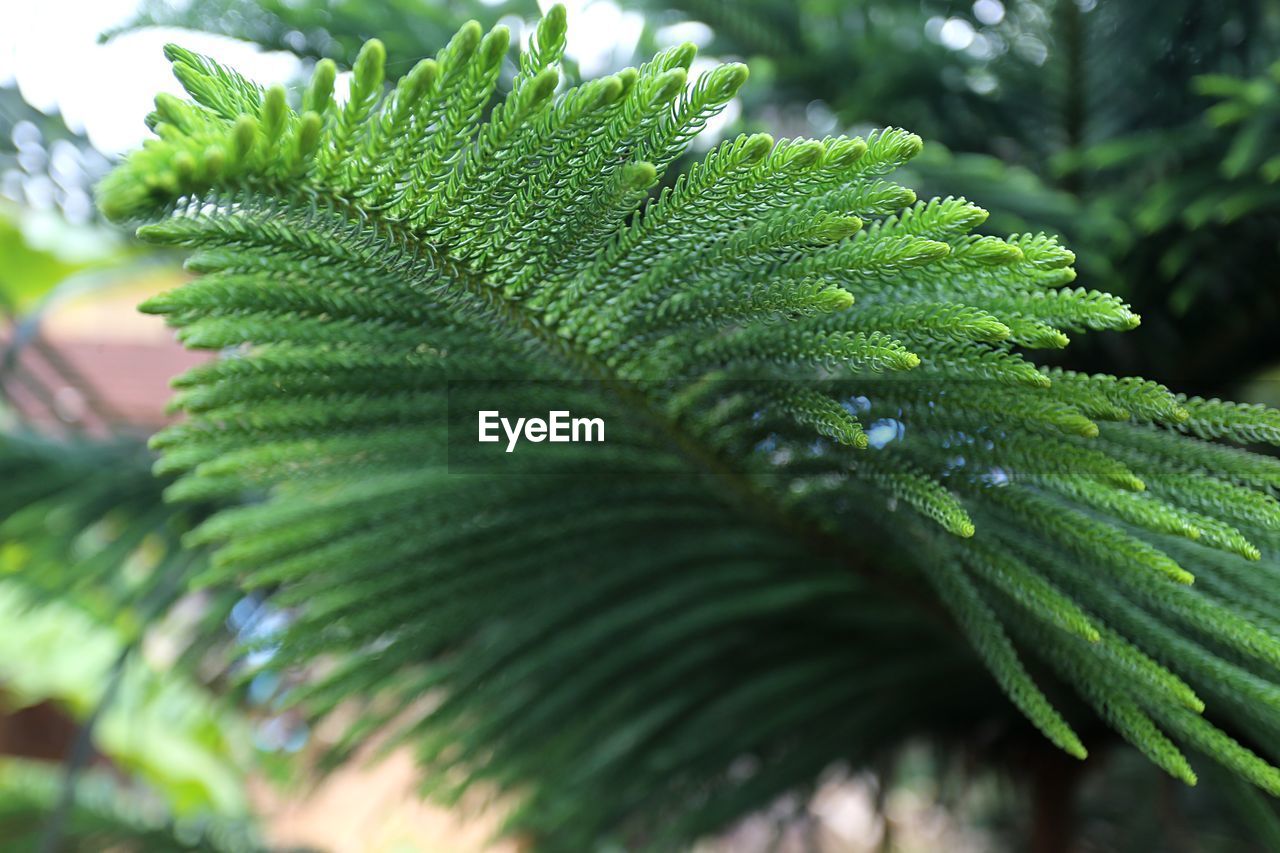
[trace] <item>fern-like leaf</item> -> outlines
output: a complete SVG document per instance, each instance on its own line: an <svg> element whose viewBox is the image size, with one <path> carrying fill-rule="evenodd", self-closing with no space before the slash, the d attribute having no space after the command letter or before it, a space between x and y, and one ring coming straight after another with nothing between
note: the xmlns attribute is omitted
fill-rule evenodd
<svg viewBox="0 0 1280 853"><path fill-rule="evenodd" d="M961 198L919 203L890 176L922 148L915 135L892 128L858 139L726 141L674 181L664 174L687 143L745 82L743 66L725 65L688 81L694 47L673 47L642 66L553 94L564 18L555 10L521 59L512 92L489 109L507 34L471 26L387 92L380 44L362 50L346 105L331 105L332 68L321 64L300 115L283 98L185 51L169 51L195 103L159 98L153 139L102 184L99 203L111 218L141 222L144 239L190 248L200 281L150 302L191 344L234 352L183 377L178 403L192 418L157 437L174 499L265 499L213 516L191 539L224 544L207 578L267 589L300 608L278 654L289 665L337 654L351 659L298 696L316 715L374 691L396 700L371 707L342 750L385 722L416 748L442 797L485 782L522 794L508 827L555 849L583 849L609 839L659 847L696 836L810 778L837 757L857 761L912 722L901 706L928 692L953 645L921 628L938 602L1016 704L1054 743L1081 757L1086 748L1021 660L1038 656L1164 769L1189 782L1195 778L1170 738L1208 753L1267 790L1277 772L1208 721L1220 718L1258 738L1275 732L1280 712L1251 698L1274 692L1276 597L1249 607L1247 589L1277 579L1273 464L1201 440L1275 441L1275 413L1179 397L1154 383L1036 368L1016 348L1064 345L1062 330L1127 329L1138 320L1118 299L1065 286L1074 256L1046 235L972 236L984 212ZM481 380L498 387L512 410L545 411L572 399L619 416L606 445L566 450L563 470L531 476L521 453L475 475L450 469L475 448L449 431L450 389ZM744 755L758 767L746 781L734 768Z"/></svg>

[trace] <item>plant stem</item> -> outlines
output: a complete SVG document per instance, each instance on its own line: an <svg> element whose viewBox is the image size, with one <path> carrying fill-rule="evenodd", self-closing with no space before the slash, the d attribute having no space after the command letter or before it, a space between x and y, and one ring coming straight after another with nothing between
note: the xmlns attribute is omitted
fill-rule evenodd
<svg viewBox="0 0 1280 853"><path fill-rule="evenodd" d="M1030 853L1070 853L1073 847L1075 794L1083 771L1082 765L1057 749L1037 747L1032 755L1029 770L1031 805L1031 821L1029 847Z"/></svg>
<svg viewBox="0 0 1280 853"><path fill-rule="evenodd" d="M112 667L104 690L90 715L79 728L64 763L63 780L58 800L47 820L38 849L40 853L58 853L75 801L76 783L79 775L92 755L94 730L101 717L113 701L121 683L127 662L135 647L133 642L124 646Z"/></svg>

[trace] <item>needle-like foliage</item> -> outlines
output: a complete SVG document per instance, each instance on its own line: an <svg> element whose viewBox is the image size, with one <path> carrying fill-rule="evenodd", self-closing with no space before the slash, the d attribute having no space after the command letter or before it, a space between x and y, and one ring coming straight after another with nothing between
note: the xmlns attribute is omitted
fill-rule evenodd
<svg viewBox="0 0 1280 853"><path fill-rule="evenodd" d="M1073 286L1072 254L1045 235L973 236L986 213L962 198L919 201L891 175L922 148L919 137L891 128L861 138L728 140L672 181L666 170L747 79L736 63L690 78L691 44L666 50L644 65L567 89L559 84L565 13L555 7L514 61L505 29L466 25L442 50L387 88L380 42L363 46L345 102L333 100L334 66L322 61L298 102L176 46L167 51L193 101L160 96L151 122L157 135L101 185L100 206L110 218L140 222L143 239L190 249L199 280L149 302L189 345L228 351L179 379L176 403L190 418L155 437L173 500L256 500L215 515L191 534L192 543L221 545L202 580L265 589L296 614L276 653L285 665L330 664L296 699L316 717L355 701L365 710L338 753L387 726L420 754L433 792L447 798L481 782L514 793L508 828L550 849L585 849L607 839L667 850L811 780L833 760L861 761L952 696L938 674L967 672L962 636L1015 705L1057 746L1083 759L1086 746L1023 665L1029 654L1169 774L1194 783L1184 746L1207 754L1271 793L1280 793L1280 771L1236 738L1273 744L1280 727L1277 463L1228 444L1280 441L1280 416L1267 410L1181 397L1154 383L1039 368L1022 351L1065 346L1070 332L1131 329L1139 320L1120 300ZM520 451L468 474L450 467L475 449L472 435L450 435L449 390L483 379L517 410L598 408L618 416L604 445L569 445L556 472L526 476ZM494 103L505 64L514 82Z"/></svg>
<svg viewBox="0 0 1280 853"><path fill-rule="evenodd" d="M98 440L41 438L25 430L13 430L0 439L0 480L5 484L0 497L0 569L9 580L23 585L37 600L70 599L105 622L111 622L131 640L186 592L187 581L205 565L205 554L182 546L182 534L209 512L209 508L167 504L161 499L165 484L150 473L153 460L141 436L131 435ZM215 625L235 598L209 609Z"/></svg>

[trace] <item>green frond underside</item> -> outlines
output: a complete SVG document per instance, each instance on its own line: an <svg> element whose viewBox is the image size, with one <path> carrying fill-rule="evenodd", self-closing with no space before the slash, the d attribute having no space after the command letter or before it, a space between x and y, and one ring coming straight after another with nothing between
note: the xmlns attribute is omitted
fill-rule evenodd
<svg viewBox="0 0 1280 853"><path fill-rule="evenodd" d="M442 704L399 726L447 795L479 779L524 792L509 829L571 849L644 828L656 839L687 838L814 776L826 762L870 748L864 733L895 723L876 702L876 683L930 665L908 640L885 662L873 628L885 578L927 581L1000 686L1050 741L1082 758L1086 749L1021 662L1037 656L1160 767L1189 783L1195 778L1174 742L1192 745L1273 793L1278 771L1213 725L1202 711L1254 736L1280 727L1270 678L1280 660L1274 618L1242 603L1280 578L1276 463L1208 440L1280 443L1280 414L1178 395L1154 383L1036 367L1019 349L1066 345L1066 332L1131 329L1139 320L1119 299L1070 285L1073 256L1047 235L973 236L986 213L964 199L919 201L890 177L922 147L917 136L892 128L859 139L780 140L761 134L726 141L673 180L664 173L747 78L744 66L726 65L689 79L693 46L672 47L641 67L558 90L565 18L557 6L539 26L505 97L495 96L509 35L472 25L388 88L383 46L370 41L356 62L348 101L332 101L333 65L320 63L296 113L284 97L179 47L166 51L193 102L158 97L153 138L100 186L100 206L110 218L139 222L144 239L191 248L198 281L148 302L193 346L235 351L182 377L177 403L191 418L156 437L173 499L268 497L214 516L189 538L222 546L204 579L269 589L306 607L280 644L292 664L323 654L358 657L312 690L316 714L376 688L398 709L441 687ZM603 451L618 471L607 483L568 476L452 476L442 458L447 381L504 381L514 400L548 409L541 380L602 382L645 423ZM904 541L910 566L878 567L862 545L868 521ZM731 781L730 764L744 754L762 762L750 782ZM669 816L656 831L643 815Z"/></svg>

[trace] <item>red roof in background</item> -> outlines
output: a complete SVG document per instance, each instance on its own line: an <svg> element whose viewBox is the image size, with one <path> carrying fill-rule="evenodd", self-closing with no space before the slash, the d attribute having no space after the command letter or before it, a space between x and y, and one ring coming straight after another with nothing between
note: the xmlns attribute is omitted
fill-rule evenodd
<svg viewBox="0 0 1280 853"><path fill-rule="evenodd" d="M22 346L11 370L0 369L0 389L24 418L39 426L67 425L85 428L92 433L106 433L112 425L126 424L153 430L170 420L163 411L172 393L169 383L173 377L212 357L210 353L186 351L173 339L141 342L76 338L68 339L44 333ZM0 333L0 353L7 347L8 335Z"/></svg>

